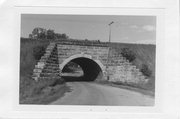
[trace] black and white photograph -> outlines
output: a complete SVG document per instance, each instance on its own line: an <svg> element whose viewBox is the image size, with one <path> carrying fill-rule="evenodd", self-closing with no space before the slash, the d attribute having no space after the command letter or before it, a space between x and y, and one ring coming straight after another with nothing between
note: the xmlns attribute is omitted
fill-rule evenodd
<svg viewBox="0 0 180 119"><path fill-rule="evenodd" d="M0 0L0 57L0 119L93 119L180 119L180 85L179 87L180 79L180 49L179 30L180 17L179 0L79 0L55 0L51 1L47 0Z"/></svg>
<svg viewBox="0 0 180 119"><path fill-rule="evenodd" d="M20 70L19 93L19 104L38 105L89 105L112 106L154 106L155 100L155 85L156 79L155 75L156 37L156 16L120 15L79 15L45 14L21 14L21 26L20 49Z"/></svg>

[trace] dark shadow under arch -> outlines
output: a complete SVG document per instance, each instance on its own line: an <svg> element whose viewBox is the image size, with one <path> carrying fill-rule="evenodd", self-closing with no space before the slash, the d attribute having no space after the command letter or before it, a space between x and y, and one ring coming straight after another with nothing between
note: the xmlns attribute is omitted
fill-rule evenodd
<svg viewBox="0 0 180 119"><path fill-rule="evenodd" d="M84 75L79 77L71 76L62 76L65 80L66 81L94 81L103 77L102 69L100 67L96 62L91 59L83 57L79 57L74 59L73 59L69 62L73 62L79 65L82 69L84 73L83 73ZM62 74L65 73L65 69L63 67L62 72ZM67 65L66 63L65 67Z"/></svg>

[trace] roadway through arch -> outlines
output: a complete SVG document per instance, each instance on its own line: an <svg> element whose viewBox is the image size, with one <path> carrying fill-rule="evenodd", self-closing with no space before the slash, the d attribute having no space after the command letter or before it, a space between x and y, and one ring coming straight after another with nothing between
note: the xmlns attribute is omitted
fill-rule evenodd
<svg viewBox="0 0 180 119"><path fill-rule="evenodd" d="M72 56L64 61L61 65L61 74L66 73L65 68L69 62L72 62L79 65L83 71L83 75L81 76L67 76L69 75L63 76L62 74L62 76L65 80L66 81L94 81L100 79L104 78L103 77L103 73L104 67L102 63L98 60L97 62L97 60L93 60L90 55L86 55L80 54L81 55L76 55Z"/></svg>

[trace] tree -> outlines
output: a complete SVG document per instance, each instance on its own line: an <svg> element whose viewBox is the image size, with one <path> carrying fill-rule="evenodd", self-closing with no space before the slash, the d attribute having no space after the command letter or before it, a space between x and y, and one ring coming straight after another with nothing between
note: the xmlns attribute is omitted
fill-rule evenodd
<svg viewBox="0 0 180 119"><path fill-rule="evenodd" d="M47 32L47 39L55 39L55 35L54 30L48 29Z"/></svg>
<svg viewBox="0 0 180 119"><path fill-rule="evenodd" d="M38 38L41 39L45 39L46 37L46 30L40 30L42 31L38 34Z"/></svg>
<svg viewBox="0 0 180 119"><path fill-rule="evenodd" d="M37 27L33 29L32 34L32 38L35 38L42 39L46 38L46 29Z"/></svg>
<svg viewBox="0 0 180 119"><path fill-rule="evenodd" d="M61 38L61 34L57 33L55 33L55 38L57 39Z"/></svg>
<svg viewBox="0 0 180 119"><path fill-rule="evenodd" d="M37 27L33 29L32 34L29 34L29 38L40 39L61 39L59 38L68 39L69 38L65 33L61 34L59 33L55 33L54 30L50 29L47 30L43 28Z"/></svg>
<svg viewBox="0 0 180 119"><path fill-rule="evenodd" d="M130 63L131 62L135 60L136 58L136 57L135 53L128 48L122 48L121 51L121 55L127 59L127 61L128 59Z"/></svg>
<svg viewBox="0 0 180 119"><path fill-rule="evenodd" d="M55 38L58 39L63 38L64 39L68 39L69 38L64 32L63 34L55 33Z"/></svg>
<svg viewBox="0 0 180 119"><path fill-rule="evenodd" d="M141 71L144 75L150 77L152 73L153 72L149 69L148 65L144 64L142 64Z"/></svg>
<svg viewBox="0 0 180 119"><path fill-rule="evenodd" d="M62 38L67 39L68 39L68 37L64 32L62 35Z"/></svg>

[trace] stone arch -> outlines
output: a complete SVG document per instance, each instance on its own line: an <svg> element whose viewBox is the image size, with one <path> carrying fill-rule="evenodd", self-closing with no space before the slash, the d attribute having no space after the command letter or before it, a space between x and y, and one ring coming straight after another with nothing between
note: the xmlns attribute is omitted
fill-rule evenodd
<svg viewBox="0 0 180 119"><path fill-rule="evenodd" d="M101 62L100 60L94 60L91 55L80 53L82 54L76 54L71 56L63 61L60 65L60 70L62 71L65 66L71 61L72 61L80 65L85 73L86 79L87 77L91 80L89 81L94 80L96 79L94 78L102 79L102 78L104 75L105 67ZM89 78L92 77L91 79Z"/></svg>

